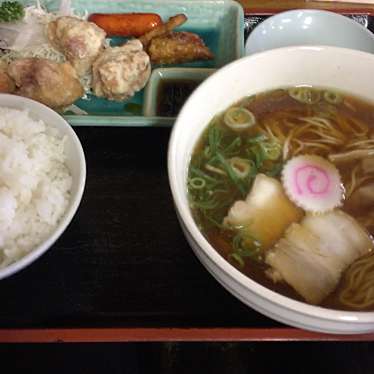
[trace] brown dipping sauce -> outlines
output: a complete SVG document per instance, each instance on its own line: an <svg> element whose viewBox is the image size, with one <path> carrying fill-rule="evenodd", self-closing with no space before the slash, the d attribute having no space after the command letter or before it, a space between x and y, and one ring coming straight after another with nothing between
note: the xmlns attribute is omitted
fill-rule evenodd
<svg viewBox="0 0 374 374"><path fill-rule="evenodd" d="M187 79L166 79L161 81L158 88L157 97L157 102L156 115L164 117L175 117L179 112L181 108L187 99L193 91L201 82L201 80Z"/></svg>

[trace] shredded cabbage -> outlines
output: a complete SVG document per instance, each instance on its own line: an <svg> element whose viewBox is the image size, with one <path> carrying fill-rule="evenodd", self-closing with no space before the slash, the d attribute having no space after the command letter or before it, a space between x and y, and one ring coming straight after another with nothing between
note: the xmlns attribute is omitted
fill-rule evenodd
<svg viewBox="0 0 374 374"><path fill-rule="evenodd" d="M71 6L71 0L61 0L59 8L59 11L56 13L60 16L73 16L74 14L74 12Z"/></svg>
<svg viewBox="0 0 374 374"><path fill-rule="evenodd" d="M84 14L77 14L71 6L71 0L61 0L59 8L56 13L49 12L41 6L40 1L36 0L35 5L25 6L25 16L21 21L4 23L0 22L0 66L2 62L8 63L20 58L45 58L58 63L66 62L66 58L63 54L52 47L47 38L46 31L47 24L60 16L73 16L86 20L88 16L87 10ZM84 99L91 90L92 74L90 72L79 78L85 92ZM67 109L78 115L87 115L87 112L74 105L72 105Z"/></svg>
<svg viewBox="0 0 374 374"><path fill-rule="evenodd" d="M69 112L70 110L73 114L80 115L88 115L88 113L74 104L71 104L71 105L65 108L64 112Z"/></svg>
<svg viewBox="0 0 374 374"><path fill-rule="evenodd" d="M52 47L47 38L45 30L48 23L60 16L74 16L83 19L87 19L87 12L82 15L76 14L71 6L71 0L61 0L59 10L55 13L49 12L42 7L39 0L36 0L35 5L25 7L25 16L21 21L8 23L0 23L0 48L4 50L0 54L0 62L3 61L7 63L19 58L45 58L60 63L67 61L63 54ZM79 79L86 93L90 92L91 88L92 75L89 73Z"/></svg>
<svg viewBox="0 0 374 374"><path fill-rule="evenodd" d="M46 23L56 18L56 15L47 12L41 8L38 1L36 5L25 7L25 17L21 20L17 22L5 23L0 23L0 32L1 38L0 43L0 47L7 50L20 51L28 47L39 46L48 42L45 32Z"/></svg>
<svg viewBox="0 0 374 374"><path fill-rule="evenodd" d="M0 48L10 50L20 51L26 48L37 47L43 44L48 44L48 42L45 30L47 24L55 19L59 16L74 16L83 19L87 19L87 12L83 15L76 14L71 6L71 0L61 0L59 10L55 13L49 12L41 6L39 0L36 0L35 5L25 7L25 15L22 20L15 22L0 22Z"/></svg>

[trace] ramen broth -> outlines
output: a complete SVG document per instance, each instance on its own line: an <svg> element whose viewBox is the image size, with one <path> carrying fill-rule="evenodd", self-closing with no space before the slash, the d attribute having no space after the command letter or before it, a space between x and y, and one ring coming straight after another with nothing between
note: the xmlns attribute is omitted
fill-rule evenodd
<svg viewBox="0 0 374 374"><path fill-rule="evenodd" d="M188 186L190 206L195 220L203 234L219 254L247 276L266 287L284 295L302 301L306 300L285 282L274 282L267 274L269 267L265 262L266 251L253 231L253 237L246 237L245 242L238 232L225 224L225 219L231 206L238 200L244 200L251 189L256 176L260 173L280 181L283 167L287 161L298 155L318 155L328 160L338 169L344 189L344 200L339 208L357 220L370 235L374 234L374 197L365 204L357 193L357 189L373 184L374 191L374 105L354 96L329 89L305 87L293 87L274 90L244 98L213 118L204 132L194 150L188 171ZM330 308L347 310L358 309L341 302L340 294L347 281L344 271L336 288L319 304ZM252 122L250 126L235 129L235 123L244 123ZM373 258L372 274L368 274L374 281L374 257L369 250L368 256ZM362 309L374 311L374 302ZM374 282L372 296L374 301ZM362 162L366 160L366 167Z"/></svg>

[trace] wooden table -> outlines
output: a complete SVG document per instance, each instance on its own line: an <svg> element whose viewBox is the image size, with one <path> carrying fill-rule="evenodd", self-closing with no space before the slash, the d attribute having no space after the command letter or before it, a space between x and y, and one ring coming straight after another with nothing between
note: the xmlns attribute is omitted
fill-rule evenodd
<svg viewBox="0 0 374 374"><path fill-rule="evenodd" d="M340 12L367 13L374 13L374 5L360 5L352 3L330 2L326 2L302 0L238 0L242 5L246 13L258 13L259 11L263 13L273 13L279 11L291 9L304 8L322 9L331 10L335 10Z"/></svg>
<svg viewBox="0 0 374 374"><path fill-rule="evenodd" d="M133 341L275 341L314 340L374 341L374 334L350 336L318 334L287 327L260 314L238 301L215 281L195 257L185 239L177 221L167 179L166 157L170 128L113 128L77 127L76 131L84 148L87 161L87 181L85 193L79 211L66 231L50 251L28 268L13 276L0 282L0 294L3 300L0 310L0 343L13 342L120 342ZM292 0L240 0L247 12L252 15L260 9L265 14L291 8L326 6L320 3ZM338 5L340 9L357 10L357 6Z"/></svg>
<svg viewBox="0 0 374 374"><path fill-rule="evenodd" d="M185 239L176 218L167 179L166 156L170 130L165 128L106 128L83 127L75 129L85 149L88 173L85 193L79 210L70 226L50 251L28 268L0 282L0 294L3 300L0 310L0 342L54 342L185 341L312 340L374 340L374 335L340 336L317 334L287 327L268 318L245 306L219 285L194 256Z"/></svg>

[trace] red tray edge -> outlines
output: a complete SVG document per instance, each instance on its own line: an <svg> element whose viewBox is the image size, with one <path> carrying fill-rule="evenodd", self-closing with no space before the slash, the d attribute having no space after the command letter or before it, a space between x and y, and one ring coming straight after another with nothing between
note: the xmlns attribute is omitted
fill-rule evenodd
<svg viewBox="0 0 374 374"><path fill-rule="evenodd" d="M243 8L245 16L254 16L273 15L282 12L294 9L300 9L298 8L281 9L277 8ZM370 8L336 8L328 9L316 8L312 8L318 10L325 10L341 14L364 15L374 16L374 9ZM299 8L302 9L304 8Z"/></svg>
<svg viewBox="0 0 374 374"><path fill-rule="evenodd" d="M70 328L64 329L52 328L50 329L0 329L0 343L76 343L119 342L190 342L194 341L205 342L225 342L232 341L236 342L257 341L343 341L374 341L374 333L355 335L338 335L318 333L292 328Z"/></svg>

